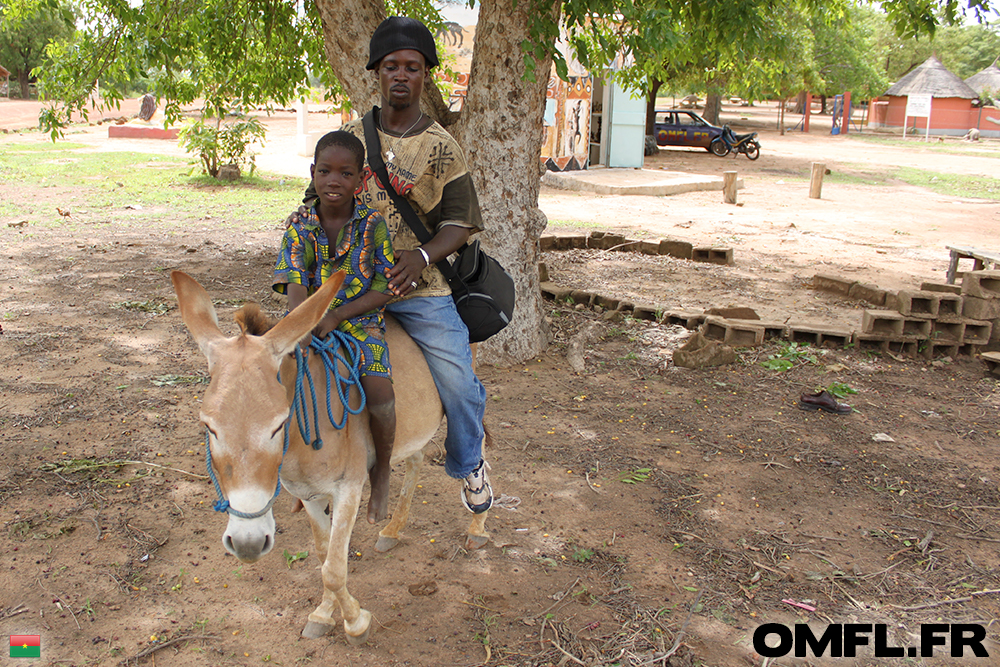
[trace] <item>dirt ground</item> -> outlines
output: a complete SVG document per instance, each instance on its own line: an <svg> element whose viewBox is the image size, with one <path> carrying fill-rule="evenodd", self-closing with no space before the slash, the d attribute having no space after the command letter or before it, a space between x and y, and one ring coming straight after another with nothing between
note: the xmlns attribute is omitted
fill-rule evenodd
<svg viewBox="0 0 1000 667"><path fill-rule="evenodd" d="M68 241L54 227L1 219L0 425L6 445L0 453L0 632L42 635L42 664L299 665L585 665L1000 664L1000 464L1000 382L969 356L934 362L842 349L810 350L783 374L761 366L777 346L741 350L737 364L700 372L673 367L669 356L690 335L685 329L639 321L606 322L593 310L549 303L552 346L516 368L480 367L489 398L487 422L497 441L489 454L500 502L489 518L492 542L474 553L459 548L467 517L455 482L444 475L440 432L435 440L403 544L388 555L373 552L376 529L359 520L351 547L351 590L378 620L366 646L347 646L341 631L318 641L298 636L323 591L307 521L284 493L274 507L279 531L275 552L255 565L240 565L219 543L226 520L212 511L198 413L207 367L180 321L167 273L179 268L197 277L214 297L225 330L241 302L254 300L276 315L284 308L268 289L278 231L209 230L203 219L165 231L122 219L110 224L79 224L86 232ZM857 325L866 305L808 289L814 272L835 273L897 289L944 278L947 242L996 247L1000 203L940 195L876 176L892 165L995 177L1000 143L890 146L820 133L777 135L770 110L726 109L727 119L762 130L762 156L758 162L664 149L646 166L711 174L734 168L746 182L735 207L715 192L663 197L595 196L544 189L540 203L556 234L618 229L638 238L672 237L735 248L735 267L604 251L550 252L544 258L554 281L661 307L751 306L766 318ZM915 646L922 624L965 622L986 627L988 658L875 658L863 647L859 659L763 659L752 650L753 630L768 623L887 623L891 646ZM272 118L262 168L301 176L303 160L293 156L294 116ZM796 409L799 394L837 382L851 386L854 414L834 416ZM102 127L78 127L70 138L95 148L183 155L171 142L110 142ZM0 193L1 201L51 202L66 194L55 184L21 183ZM582 374L569 370L566 347L584 331L593 331ZM818 201L807 198L809 164L823 161L833 172ZM43 141L37 133L0 135L0 143Z"/></svg>

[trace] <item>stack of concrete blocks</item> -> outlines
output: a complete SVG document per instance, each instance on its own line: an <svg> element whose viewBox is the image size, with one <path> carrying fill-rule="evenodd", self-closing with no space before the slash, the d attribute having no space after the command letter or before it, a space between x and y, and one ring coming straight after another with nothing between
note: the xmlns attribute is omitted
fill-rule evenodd
<svg viewBox="0 0 1000 667"><path fill-rule="evenodd" d="M854 337L859 349L876 349L932 359L961 354L975 355L988 345L995 334L994 320L1000 319L1000 272L996 271L967 272L961 287L938 283L924 283L921 290L902 290L896 293L886 293L884 301L885 310L865 310L862 320L862 330Z"/></svg>

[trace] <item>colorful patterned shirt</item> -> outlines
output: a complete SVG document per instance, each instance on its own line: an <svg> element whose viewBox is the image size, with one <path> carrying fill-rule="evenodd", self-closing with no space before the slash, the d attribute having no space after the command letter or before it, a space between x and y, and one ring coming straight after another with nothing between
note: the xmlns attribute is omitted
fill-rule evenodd
<svg viewBox="0 0 1000 667"><path fill-rule="evenodd" d="M286 294L288 283L304 285L310 295L340 269L346 272L345 281L332 302L331 309L350 301L371 290L389 294L387 272L394 264L393 248L385 221L379 212L366 206L355 197L355 207L351 218L340 231L332 248L321 224L314 205L306 216L286 229L274 271L272 287L277 293ZM364 341L369 336L380 340L384 340L383 308L343 321L338 328Z"/></svg>

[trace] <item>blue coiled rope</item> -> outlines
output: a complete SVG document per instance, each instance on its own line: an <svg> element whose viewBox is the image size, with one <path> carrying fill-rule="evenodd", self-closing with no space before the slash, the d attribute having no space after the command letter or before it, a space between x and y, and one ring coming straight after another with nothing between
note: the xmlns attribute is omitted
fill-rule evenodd
<svg viewBox="0 0 1000 667"><path fill-rule="evenodd" d="M344 429L349 415L358 415L366 406L366 398L360 380L358 365L361 358L361 343L354 338L334 329L323 341L313 335L310 347L323 363L326 377L326 396L327 416L336 430ZM207 471L219 497L212 506L215 511L228 513L239 518L252 519L260 517L270 511L281 490L280 470L289 446L291 416L295 417L303 439L317 451L324 445L319 435L319 416L314 382L301 350L296 346L295 355L297 369L292 403L289 419L285 421L282 461L279 465L277 487L272 497L263 509L252 513L241 512L231 507L229 501L225 498L212 466L210 442L210 432L206 427L205 446ZM343 409L340 420L334 419L330 399L334 385ZM357 386L360 397L360 406L356 410L349 406L350 389ZM312 402L312 423L304 406L304 393L307 382ZM337 362L343 363L347 370L346 378L338 373ZM316 434L315 440L311 435L314 430Z"/></svg>

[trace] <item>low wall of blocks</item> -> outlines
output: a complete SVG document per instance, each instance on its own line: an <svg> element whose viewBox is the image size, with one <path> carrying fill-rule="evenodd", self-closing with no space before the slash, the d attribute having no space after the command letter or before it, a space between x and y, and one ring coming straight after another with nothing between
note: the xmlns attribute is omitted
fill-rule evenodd
<svg viewBox="0 0 1000 667"><path fill-rule="evenodd" d="M650 255L660 255L695 261L725 265L734 265L734 252L732 248L719 246L695 246L689 242L675 239L641 240L629 239L622 235L598 231L594 231L586 235L565 236L545 235L541 236L539 242L540 251L552 251L578 249L596 249L639 253Z"/></svg>
<svg viewBox="0 0 1000 667"><path fill-rule="evenodd" d="M932 359L963 354L973 355L1000 350L1000 271L978 271L965 273L961 286L939 283L923 283L920 290L887 291L876 286L825 274L816 274L812 287L883 307L864 310L861 322L827 327L789 322L773 322L745 318L744 309L669 309L665 310L583 290L563 288L550 281L544 263L540 267L541 290L544 297L631 315L636 318L701 330L706 337L736 347L758 346L771 339L783 339L816 346L838 348L852 345L861 349ZM609 249L626 242L621 236L601 235L597 239ZM578 244L596 242L593 234L587 237L554 237ZM595 247L590 245L566 245L566 249L574 247ZM654 255L651 244L642 251Z"/></svg>

